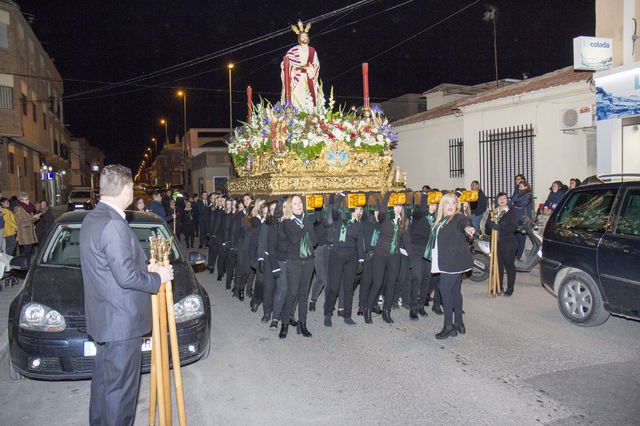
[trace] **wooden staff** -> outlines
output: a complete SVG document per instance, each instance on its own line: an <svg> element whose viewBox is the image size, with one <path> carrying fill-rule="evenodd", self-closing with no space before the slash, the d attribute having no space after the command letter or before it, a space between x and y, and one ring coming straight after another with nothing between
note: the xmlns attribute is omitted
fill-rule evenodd
<svg viewBox="0 0 640 426"><path fill-rule="evenodd" d="M489 273L488 288L490 297L496 297L501 291L500 283L498 259L498 231L494 228L491 233L491 241ZM490 216L492 221L497 224L497 214L496 210L491 210Z"/></svg>
<svg viewBox="0 0 640 426"><path fill-rule="evenodd" d="M156 401L158 409L158 415L160 426L166 426L166 418L163 385L164 383L161 371L162 360L160 344L160 313L158 295L154 294L151 298L152 304L152 339L151 374L150 406L149 411L149 426L155 425ZM150 265L156 264L157 248L157 243L154 237L150 237Z"/></svg>

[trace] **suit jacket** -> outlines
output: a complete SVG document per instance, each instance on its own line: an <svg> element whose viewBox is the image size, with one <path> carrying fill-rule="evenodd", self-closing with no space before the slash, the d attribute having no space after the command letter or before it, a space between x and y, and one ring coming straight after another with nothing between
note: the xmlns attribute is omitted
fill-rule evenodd
<svg viewBox="0 0 640 426"><path fill-rule="evenodd" d="M205 207L204 200L200 199L195 203L196 205L196 209L199 223L202 224L206 224L208 220L208 217L210 206L209 202Z"/></svg>
<svg viewBox="0 0 640 426"><path fill-rule="evenodd" d="M103 203L99 203L85 218L81 226L80 237L81 266L84 286L85 311L87 323L87 332L96 342L119 341L145 335L151 330L152 324L150 293L157 293L161 283L159 274L147 272L146 259L144 252L126 220L121 217L115 209Z"/></svg>

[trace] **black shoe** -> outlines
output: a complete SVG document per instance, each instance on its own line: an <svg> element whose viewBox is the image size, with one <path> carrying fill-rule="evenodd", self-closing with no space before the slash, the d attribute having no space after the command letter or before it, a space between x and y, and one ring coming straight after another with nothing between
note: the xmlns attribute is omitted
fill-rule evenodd
<svg viewBox="0 0 640 426"><path fill-rule="evenodd" d="M253 296L253 290L250 286L247 290L247 297L252 298Z"/></svg>
<svg viewBox="0 0 640 426"><path fill-rule="evenodd" d="M370 324L372 324L371 311L367 309L365 309L363 314L364 314L365 323Z"/></svg>
<svg viewBox="0 0 640 426"><path fill-rule="evenodd" d="M261 322L264 323L268 323L271 317L271 315L270 314L266 314L261 318Z"/></svg>
<svg viewBox="0 0 640 426"><path fill-rule="evenodd" d="M238 292L239 292L238 288L235 288L235 286L232 290L232 298L236 297L238 296Z"/></svg>
<svg viewBox="0 0 640 426"><path fill-rule="evenodd" d="M231 287L230 283L225 285L225 289L231 289Z"/></svg>
<svg viewBox="0 0 640 426"><path fill-rule="evenodd" d="M443 312L440 306L436 306L434 305L432 309L432 311L438 315L443 315Z"/></svg>
<svg viewBox="0 0 640 426"><path fill-rule="evenodd" d="M399 305L397 302L392 305L392 309L395 310L399 309Z"/></svg>
<svg viewBox="0 0 640 426"><path fill-rule="evenodd" d="M277 319L273 319L270 324L269 329L277 332L278 326L279 321Z"/></svg>
<svg viewBox="0 0 640 426"><path fill-rule="evenodd" d="M417 310L411 308L409 316L411 320L417 321L419 318L417 312Z"/></svg>
<svg viewBox="0 0 640 426"><path fill-rule="evenodd" d="M354 325L357 323L350 317L344 317L344 323L350 325Z"/></svg>
<svg viewBox="0 0 640 426"><path fill-rule="evenodd" d="M445 339L449 337L453 337L457 336L458 333L456 329L453 325L451 325L447 327L443 327L443 329L438 333L435 336L437 340Z"/></svg>
<svg viewBox="0 0 640 426"><path fill-rule="evenodd" d="M465 334L466 332L466 328L463 322L458 324L454 324L454 326L458 334Z"/></svg>
<svg viewBox="0 0 640 426"><path fill-rule="evenodd" d="M250 304L251 313L252 312L257 312L259 305L260 304L252 301Z"/></svg>
<svg viewBox="0 0 640 426"><path fill-rule="evenodd" d="M209 272L209 274L213 274L214 272L214 268L208 268Z"/></svg>
<svg viewBox="0 0 640 426"><path fill-rule="evenodd" d="M512 296L513 292L513 289L510 289L506 290L503 294L503 295L508 297Z"/></svg>
<svg viewBox="0 0 640 426"><path fill-rule="evenodd" d="M238 297L240 301L243 301L244 299L244 290L240 289L238 293Z"/></svg>
<svg viewBox="0 0 640 426"><path fill-rule="evenodd" d="M290 319L289 324L290 325L294 327L297 327L298 323L299 322L294 319Z"/></svg>
<svg viewBox="0 0 640 426"><path fill-rule="evenodd" d="M371 311L373 313L378 314L378 315L382 313L382 311L378 305L374 305Z"/></svg>
<svg viewBox="0 0 640 426"><path fill-rule="evenodd" d="M222 276L220 275L217 276L217 281L222 281Z"/></svg>
<svg viewBox="0 0 640 426"><path fill-rule="evenodd" d="M308 309L309 311L314 312L316 309L316 301L312 301L314 300L310 301Z"/></svg>
<svg viewBox="0 0 640 426"><path fill-rule="evenodd" d="M423 308L425 307L420 307L418 310L418 314L422 316L428 316L428 315L425 309Z"/></svg>
<svg viewBox="0 0 640 426"><path fill-rule="evenodd" d="M338 309L337 314L338 317L343 317L344 315L344 310L342 309Z"/></svg>
<svg viewBox="0 0 640 426"><path fill-rule="evenodd" d="M283 339L287 337L288 329L289 325L285 324L284 323L281 327L279 335L279 338Z"/></svg>
<svg viewBox="0 0 640 426"><path fill-rule="evenodd" d="M363 316L364 308L360 307L359 308L357 312L357 316Z"/></svg>
<svg viewBox="0 0 640 426"><path fill-rule="evenodd" d="M384 311L382 311L382 316L384 321L389 324L393 323L393 321L390 314L390 311L386 310Z"/></svg>
<svg viewBox="0 0 640 426"><path fill-rule="evenodd" d="M306 327L306 323L300 322L299 321L297 328L297 332L298 334L302 334L305 337L312 337L312 335L308 330Z"/></svg>
<svg viewBox="0 0 640 426"><path fill-rule="evenodd" d="M332 327L331 315L325 315L324 318L324 326L327 327Z"/></svg>

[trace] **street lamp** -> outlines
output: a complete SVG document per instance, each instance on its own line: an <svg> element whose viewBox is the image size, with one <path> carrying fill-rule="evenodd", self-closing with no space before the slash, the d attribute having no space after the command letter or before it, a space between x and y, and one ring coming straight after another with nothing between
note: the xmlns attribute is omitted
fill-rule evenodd
<svg viewBox="0 0 640 426"><path fill-rule="evenodd" d="M160 124L164 125L165 133L165 145L167 145L169 144L168 139L168 124L167 120L163 119L161 119L160 122Z"/></svg>
<svg viewBox="0 0 640 426"><path fill-rule="evenodd" d="M183 123L184 127L183 132L184 130L184 135L186 135L187 129L187 111L186 113L187 105L187 96L185 91L181 90L177 92L178 97L182 97L183 99Z"/></svg>
<svg viewBox="0 0 640 426"><path fill-rule="evenodd" d="M152 137L151 140L154 146L154 150L156 157L158 153L157 150L157 139L154 137Z"/></svg>
<svg viewBox="0 0 640 426"><path fill-rule="evenodd" d="M229 65L228 63L228 69L229 91L229 115L230 113L229 128L232 129L233 127L233 123L232 102L232 71L234 67L234 63L230 63Z"/></svg>

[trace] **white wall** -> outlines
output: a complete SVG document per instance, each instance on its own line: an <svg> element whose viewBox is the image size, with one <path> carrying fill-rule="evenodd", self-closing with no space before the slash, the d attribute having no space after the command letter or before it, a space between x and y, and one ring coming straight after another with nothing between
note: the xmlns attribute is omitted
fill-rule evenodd
<svg viewBox="0 0 640 426"><path fill-rule="evenodd" d="M451 116L446 116L426 122L416 123L395 128L399 135L399 141L397 147L393 152L394 160L407 175L407 186L418 191L423 185L427 184L433 188L446 189L451 189L462 186L464 178L449 178L449 139L462 137L462 119Z"/></svg>

